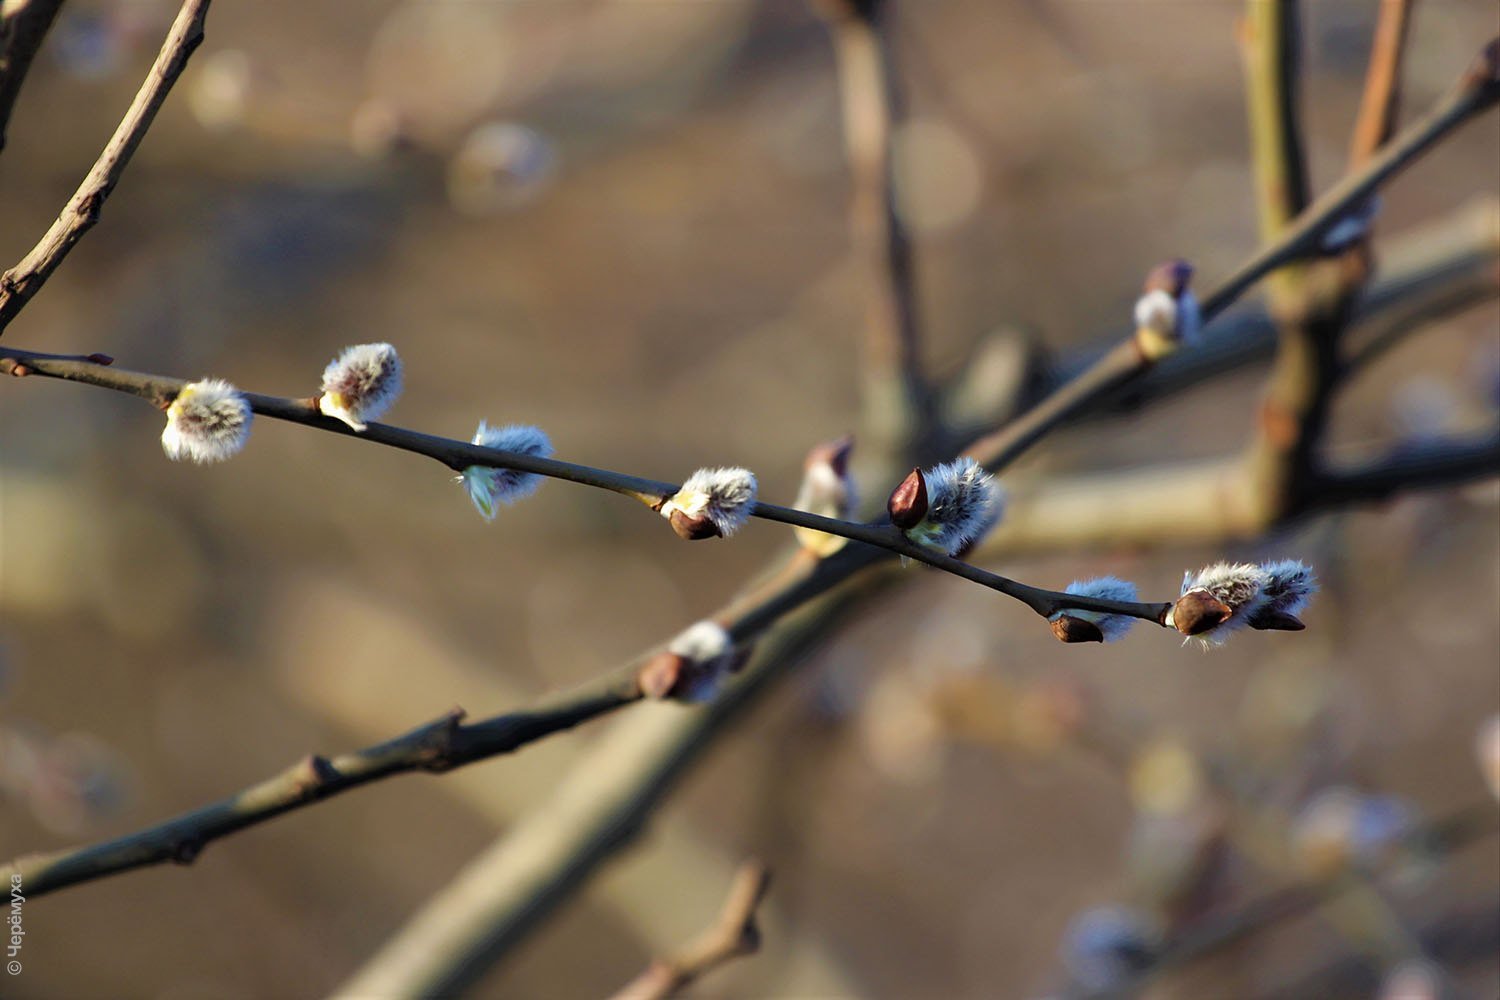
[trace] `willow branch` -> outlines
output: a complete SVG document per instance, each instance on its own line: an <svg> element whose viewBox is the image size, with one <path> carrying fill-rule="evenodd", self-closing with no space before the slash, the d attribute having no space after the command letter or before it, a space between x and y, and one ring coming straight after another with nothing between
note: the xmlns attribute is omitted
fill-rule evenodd
<svg viewBox="0 0 1500 1000"><path fill-rule="evenodd" d="M899 112L898 79L890 53L887 0L813 0L813 6L828 27L837 63L844 137L852 184L849 214L852 237L863 266L867 292L864 351L865 425L888 447L901 444L925 424L932 400L922 372L911 240L896 204L893 167L893 134Z"/></svg>
<svg viewBox="0 0 1500 1000"><path fill-rule="evenodd" d="M37 897L79 883L165 862L189 864L213 841L385 777L418 771L441 772L512 752L532 742L631 704L641 698L633 669L621 669L576 690L549 698L528 709L464 725L459 709L387 742L333 757L310 755L277 775L219 801L148 828L92 846L21 857L0 868L0 876L19 876L27 897Z"/></svg>
<svg viewBox="0 0 1500 1000"><path fill-rule="evenodd" d="M1367 162L1392 135L1399 111L1401 70L1414 0L1382 0L1375 31L1360 107L1351 139L1349 162L1354 168Z"/></svg>
<svg viewBox="0 0 1500 1000"><path fill-rule="evenodd" d="M6 4L0 15L0 152L5 148L8 125L22 86L35 56L62 5L63 0L21 0Z"/></svg>
<svg viewBox="0 0 1500 1000"><path fill-rule="evenodd" d="M0 334L31 299L85 233L97 223L103 207L191 55L204 38L204 24L210 0L185 0L145 81L96 162L45 235L20 262L0 276Z"/></svg>
<svg viewBox="0 0 1500 1000"><path fill-rule="evenodd" d="M749 861L737 871L723 909L715 923L677 954L667 958L653 960L646 970L615 994L611 1000L665 1000L690 986L698 979L722 965L737 958L753 954L759 950L761 938L755 914L770 885L770 871L758 862Z"/></svg>
<svg viewBox="0 0 1500 1000"><path fill-rule="evenodd" d="M1450 134L1500 101L1500 38L1490 42L1447 95L1419 119L1411 124L1364 165L1348 174L1308 206L1272 243L1264 246L1202 302L1205 320L1217 315L1269 272L1287 263L1316 252L1323 235L1353 209Z"/></svg>
<svg viewBox="0 0 1500 1000"><path fill-rule="evenodd" d="M599 865L634 842L663 798L714 741L833 632L851 613L900 575L892 572L847 578L824 589L766 635L737 679L710 703L690 712L672 705L643 705L606 731L574 767L554 795L534 809L464 868L449 885L439 891L334 994L338 997L418 998L459 992L575 891Z"/></svg>
<svg viewBox="0 0 1500 1000"><path fill-rule="evenodd" d="M1297 0L1248 0L1241 41L1245 61L1252 153L1262 243L1272 244L1309 203L1308 184L1298 104L1299 93L1300 33Z"/></svg>
<svg viewBox="0 0 1500 1000"><path fill-rule="evenodd" d="M679 491L675 485L592 467L542 457L498 450L385 424L370 423L365 431L355 432L344 423L319 413L314 401L243 392L254 413L429 457L458 472L473 466L514 469L626 495L654 507ZM1027 585L971 565L945 553L914 542L889 523L861 523L832 518L758 501L751 510L751 516L837 535L917 561L994 590L1022 602L1044 618L1068 607L1120 614L1160 623L1171 603L1116 602L1052 591ZM143 398L159 407L166 407L185 384L185 380L124 370L87 358L0 348L0 373L28 376L37 375L106 388Z"/></svg>

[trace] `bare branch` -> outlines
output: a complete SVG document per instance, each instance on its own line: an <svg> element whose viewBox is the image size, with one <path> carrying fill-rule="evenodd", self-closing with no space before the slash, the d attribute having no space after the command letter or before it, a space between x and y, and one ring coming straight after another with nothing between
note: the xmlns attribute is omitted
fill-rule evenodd
<svg viewBox="0 0 1500 1000"><path fill-rule="evenodd" d="M1360 108L1351 140L1350 167L1357 167L1367 162L1392 135L1399 110L1401 69L1414 0L1381 0L1380 8Z"/></svg>
<svg viewBox="0 0 1500 1000"><path fill-rule="evenodd" d="M865 424L885 448L902 448L927 419L932 401L922 370L911 240L896 204L893 169L893 133L899 113L898 81L890 51L886 0L813 0L813 7L825 21L831 37L838 67L845 143L852 177L850 224L854 242L863 264L868 290L864 364Z"/></svg>
<svg viewBox="0 0 1500 1000"><path fill-rule="evenodd" d="M1272 244L1307 205L1309 199L1307 174L1298 104L1299 93L1300 35L1297 0L1247 0L1246 14L1241 26L1241 41L1246 67L1252 154L1254 165L1262 242Z"/></svg>
<svg viewBox="0 0 1500 1000"><path fill-rule="evenodd" d="M1104 992L1079 994L1092 997L1125 996L1168 970L1180 967L1316 908L1364 884L1356 872L1330 878L1303 882L1267 894L1226 915L1203 921L1171 941L1133 981ZM1496 833L1496 815L1493 803L1481 803L1420 826L1403 838L1408 847L1442 856Z"/></svg>
<svg viewBox="0 0 1500 1000"><path fill-rule="evenodd" d="M63 0L21 0L5 4L0 13L0 151L4 150L9 122L22 86L35 56L62 5Z"/></svg>
<svg viewBox="0 0 1500 1000"><path fill-rule="evenodd" d="M546 699L535 707L464 725L460 709L389 741L334 757L308 756L279 774L220 801L182 815L158 825L93 846L17 858L0 869L1 874L19 876L28 897L37 897L75 884L166 862L191 864L208 844L225 836L380 779L414 771L441 772L514 751L530 743L635 702L641 698L633 670L626 667L573 691Z"/></svg>
<svg viewBox="0 0 1500 1000"><path fill-rule="evenodd" d="M749 860L737 871L724 907L716 922L676 955L663 959L656 959L636 978L615 994L612 1000L665 1000L691 985L699 978L733 959L756 953L760 946L760 932L756 922L756 912L769 887L770 871L758 862Z"/></svg>
<svg viewBox="0 0 1500 1000"><path fill-rule="evenodd" d="M109 197L193 51L203 40L204 24L210 0L185 0L147 77L104 150L49 230L20 262L0 276L0 334L31 299L84 234L98 221L105 200Z"/></svg>
<svg viewBox="0 0 1500 1000"><path fill-rule="evenodd" d="M1202 304L1205 322L1219 313L1269 272L1291 261L1315 252L1323 235L1343 218L1350 209L1364 203L1370 196L1451 133L1500 101L1500 39L1495 39L1479 55L1450 91L1427 113L1396 136L1381 152L1322 194L1286 228L1275 242L1262 247L1252 258L1243 264Z"/></svg>

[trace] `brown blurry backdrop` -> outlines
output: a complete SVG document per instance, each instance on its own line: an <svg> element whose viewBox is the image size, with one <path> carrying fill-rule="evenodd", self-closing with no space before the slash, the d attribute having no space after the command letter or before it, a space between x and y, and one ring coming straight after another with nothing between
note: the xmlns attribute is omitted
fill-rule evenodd
<svg viewBox="0 0 1500 1000"><path fill-rule="evenodd" d="M18 348L111 353L127 369L225 377L248 390L306 396L340 346L387 339L402 351L408 387L389 421L465 439L480 419L545 427L563 458L672 481L707 463L754 468L766 500L790 502L806 447L854 426L861 299L848 253L845 173L827 34L800 1L295 3L219 0L206 39L95 228L5 337ZM1213 550L1056 552L995 568L1041 586L1106 572L1137 580L1148 600L1173 595L1182 569L1222 556L1307 558L1326 582L1301 636L1255 632L1208 656L1151 629L1111 647L1060 647L1020 604L925 571L836 639L697 768L639 844L481 984L481 995L583 997L603 994L709 918L737 858L754 853L776 869L763 952L707 979L697 996L979 997L1036 994L1059 981L1058 944L1075 913L1138 893L1142 768L1079 747L1048 729L1047 699L1082 689L1084 726L1125 727L1158 750L1242 758L1305 790L1342 784L1392 794L1430 816L1485 795L1471 752L1475 724L1500 706L1500 536L1494 482L1324 518L1254 545ZM134 398L31 378L0 389L0 856L119 834L227 794L312 751L336 752L401 732L459 703L477 718L602 672L717 607L787 534L761 521L730 542L683 546L638 505L556 481L486 526L440 466L396 452L262 419L245 454L218 468L170 464L159 451L160 415ZM1182 253L1211 284L1256 243L1233 2L898 0L896 43L912 116L901 138L902 206L916 237L923 327L934 366L952 372L978 337L1006 324L1033 330L1062 355L1121 325L1146 267ZM24 975L0 984L6 997L300 998L329 991L483 846L550 789L601 724L447 776L394 778L213 845L193 867L136 872L27 904ZM130 101L176 7L139 0L68 4L23 93L0 166L0 261L19 260L64 202ZM1500 316L1492 299L1403 346L1340 402L1336 439L1359 444L1493 422ZM1015 473L1131 466L1234 449L1249 431L1261 372L1246 370L1134 417L1059 435ZM1308 152L1322 185L1341 171L1376 4L1320 0L1306 5ZM1165 987L1163 996L1253 996L1351 950L1347 921L1298 920ZM1486 115L1387 193L1380 231L1390 234L1496 193L1497 120ZM1429 105L1498 26L1486 0L1419 3L1408 64L1407 109ZM1496 898L1500 861L1490 840L1402 883L1395 906L1413 922ZM1500 985L1494 961L1467 966L1458 982L1480 997Z"/></svg>

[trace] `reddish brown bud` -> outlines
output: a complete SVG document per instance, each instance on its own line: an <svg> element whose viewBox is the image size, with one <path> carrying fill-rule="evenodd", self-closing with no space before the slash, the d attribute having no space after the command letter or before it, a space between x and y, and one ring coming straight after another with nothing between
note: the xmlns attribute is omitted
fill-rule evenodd
<svg viewBox="0 0 1500 1000"><path fill-rule="evenodd" d="M1301 631L1305 629L1305 624L1296 616L1286 612L1267 607L1261 609L1248 619L1247 623L1251 628L1263 630Z"/></svg>
<svg viewBox="0 0 1500 1000"><path fill-rule="evenodd" d="M637 682L643 696L655 700L664 700L670 697L682 681L684 672L688 665L688 661L685 657L668 651L664 651L655 655L644 664L637 676Z"/></svg>
<svg viewBox="0 0 1500 1000"><path fill-rule="evenodd" d="M1063 643L1104 642L1103 631L1093 622L1082 619L1064 615L1051 621L1051 628L1055 636Z"/></svg>
<svg viewBox="0 0 1500 1000"><path fill-rule="evenodd" d="M1163 291L1176 299L1187 289L1195 270L1186 260L1175 259L1160 264L1148 273L1143 287L1146 292Z"/></svg>
<svg viewBox="0 0 1500 1000"><path fill-rule="evenodd" d="M1172 618L1175 628L1186 636L1195 636L1209 631L1228 620L1233 614L1233 608L1204 591L1192 591L1179 599L1173 607Z"/></svg>
<svg viewBox="0 0 1500 1000"><path fill-rule="evenodd" d="M826 462L839 477L847 475L848 460L855 442L852 434L845 434L839 438L816 445L808 451L803 468L810 468Z"/></svg>
<svg viewBox="0 0 1500 1000"><path fill-rule="evenodd" d="M1469 66L1461 80L1460 86L1463 90L1475 92L1486 104L1500 99L1500 36L1489 42L1480 52Z"/></svg>
<svg viewBox="0 0 1500 1000"><path fill-rule="evenodd" d="M15 363L10 369L10 374L15 377L25 377L31 373L31 369L25 365L20 363Z"/></svg>
<svg viewBox="0 0 1500 1000"><path fill-rule="evenodd" d="M921 523L928 513L928 499L925 479L920 468L914 468L910 474L900 483L892 493L888 502L888 512L892 522L897 528L906 531Z"/></svg>
<svg viewBox="0 0 1500 1000"><path fill-rule="evenodd" d="M92 353L87 356L86 360L92 363L107 366L113 364L115 359L111 356L101 353Z"/></svg>
<svg viewBox="0 0 1500 1000"><path fill-rule="evenodd" d="M673 510L668 518L671 526L678 536L688 541L721 536L721 532L713 520L705 514L690 516L679 510Z"/></svg>

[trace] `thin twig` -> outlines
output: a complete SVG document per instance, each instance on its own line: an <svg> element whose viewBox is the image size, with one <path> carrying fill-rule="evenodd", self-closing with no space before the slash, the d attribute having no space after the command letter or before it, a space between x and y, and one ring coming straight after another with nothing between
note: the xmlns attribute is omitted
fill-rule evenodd
<svg viewBox="0 0 1500 1000"><path fill-rule="evenodd" d="M853 241L864 265L868 289L863 362L865 409L863 424L884 447L900 450L928 421L932 399L922 371L911 239L895 202L893 139L900 106L899 84L890 51L888 0L814 0L813 7L826 22L837 60L843 129L852 185L849 213Z"/></svg>
<svg viewBox="0 0 1500 1000"><path fill-rule="evenodd" d="M755 914L770 885L770 871L758 861L747 861L736 873L724 906L716 922L677 954L667 958L654 959L643 972L614 995L611 1000L662 1000L675 995L706 974L734 959L755 953L759 950L761 938Z"/></svg>
<svg viewBox="0 0 1500 1000"><path fill-rule="evenodd" d="M1315 909L1364 884L1353 872L1329 878L1303 882L1268 893L1221 917L1205 919L1167 944L1133 980L1104 991L1084 991L1080 996L1099 997L1129 995L1166 971L1177 968ZM1473 842L1496 834L1496 812L1492 803L1480 803L1418 827L1404 837L1402 846L1410 850L1440 856L1450 854ZM1398 856L1386 867L1409 860Z"/></svg>
<svg viewBox="0 0 1500 1000"><path fill-rule="evenodd" d="M1500 38L1488 44L1446 96L1418 120L1410 125L1362 167L1351 172L1309 205L1275 242L1264 246L1230 275L1202 304L1205 320L1217 315L1269 272L1291 261L1317 251L1321 237L1344 217L1350 208L1358 205L1451 133L1500 101Z"/></svg>
<svg viewBox="0 0 1500 1000"><path fill-rule="evenodd" d="M343 423L320 413L310 401L245 392L244 396L257 414L415 453L435 460L456 471L473 466L515 469L619 493L655 507L678 491L675 485L562 461L489 448L384 424L370 423L366 431L356 432ZM758 501L751 510L751 516L846 537L928 565L1017 599L1045 618L1067 607L1126 615L1161 624L1171 602L1146 603L1110 601L1036 588L971 565L938 550L913 542L888 523L861 523L832 518ZM44 354L0 347L0 373L38 375L106 388L138 396L161 408L171 401L186 383L180 379L123 370L82 358Z"/></svg>
<svg viewBox="0 0 1500 1000"><path fill-rule="evenodd" d="M205 19L210 0L185 0L145 81L96 162L47 232L20 262L0 276L0 334L32 298L83 235L98 221L105 200L109 197L193 51L203 40Z"/></svg>
<svg viewBox="0 0 1500 1000"><path fill-rule="evenodd" d="M161 863L191 864L208 844L228 835L380 779L414 771L441 772L514 751L530 743L635 702L641 697L633 668L620 669L578 689L546 699L531 708L464 725L459 709L394 739L335 757L308 756L279 774L224 799L149 828L92 846L21 857L0 868L0 876L19 876L27 897L37 897L75 884Z"/></svg>
<svg viewBox="0 0 1500 1000"><path fill-rule="evenodd" d="M0 152L5 146L9 122L22 86L35 56L62 5L63 0L13 0L0 10Z"/></svg>
<svg viewBox="0 0 1500 1000"><path fill-rule="evenodd" d="M1410 24L1413 0L1381 0L1361 104L1352 137L1349 162L1352 169L1366 163L1392 135L1399 111L1401 70Z"/></svg>

